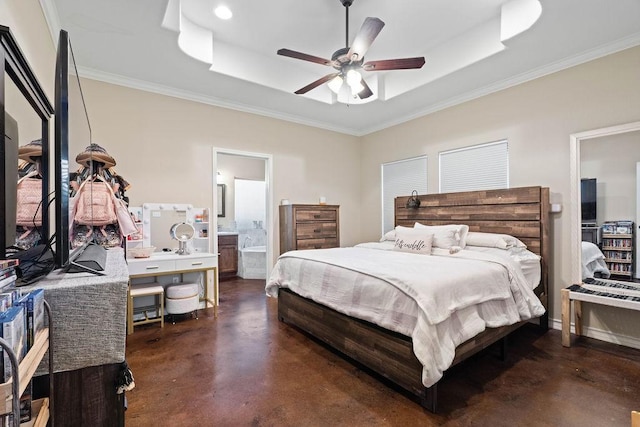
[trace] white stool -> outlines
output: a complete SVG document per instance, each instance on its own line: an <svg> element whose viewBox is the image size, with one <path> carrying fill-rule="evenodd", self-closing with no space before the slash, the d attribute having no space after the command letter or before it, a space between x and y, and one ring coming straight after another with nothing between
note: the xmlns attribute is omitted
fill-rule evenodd
<svg viewBox="0 0 640 427"><path fill-rule="evenodd" d="M165 293L166 297L165 310L167 314L171 315L172 323L176 324L173 315L176 314L195 313L195 319L199 318L197 312L199 304L199 287L197 283L179 283L167 286Z"/></svg>
<svg viewBox="0 0 640 427"><path fill-rule="evenodd" d="M147 284L130 284L128 290L127 309L127 330L128 334L133 333L135 325L157 322L161 322L161 328L164 328L164 290L163 286L157 283L149 283ZM133 317L134 309L134 299L137 297L142 297L145 296L155 296L155 305L154 309L157 313L157 317L150 318L147 313L148 309L141 310L144 314L145 318L141 320L134 321Z"/></svg>

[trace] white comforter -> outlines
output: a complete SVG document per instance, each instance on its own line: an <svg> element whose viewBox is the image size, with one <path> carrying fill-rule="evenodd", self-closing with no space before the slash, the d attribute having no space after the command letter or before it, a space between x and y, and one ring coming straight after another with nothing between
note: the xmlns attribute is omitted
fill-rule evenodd
<svg viewBox="0 0 640 427"><path fill-rule="evenodd" d="M422 380L425 387L435 384L453 361L456 346L478 334L488 327L496 327L514 323L542 315L545 309L527 284L517 264L492 255L464 250L452 255L445 250L435 249L432 256L355 247L305 251L294 251L282 254L265 286L268 296L277 297L279 287L286 287L299 294L348 315L375 323L386 328L412 337L415 354L424 366Z"/></svg>
<svg viewBox="0 0 640 427"><path fill-rule="evenodd" d="M598 247L598 246L590 242L584 242L583 240L581 247L582 273L582 279L594 278L595 273L600 273L600 277L605 278L610 278L610 272L605 261L605 257Z"/></svg>

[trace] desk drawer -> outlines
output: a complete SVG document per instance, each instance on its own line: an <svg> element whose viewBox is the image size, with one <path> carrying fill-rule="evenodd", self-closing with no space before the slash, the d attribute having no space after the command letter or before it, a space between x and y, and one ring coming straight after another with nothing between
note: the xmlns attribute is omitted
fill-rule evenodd
<svg viewBox="0 0 640 427"><path fill-rule="evenodd" d="M172 260L146 260L142 262L129 262L128 266L129 276L143 274L164 273L172 271L175 269L175 262Z"/></svg>
<svg viewBox="0 0 640 427"><path fill-rule="evenodd" d="M177 260L175 262L175 270L180 271L195 269L199 269L212 268L216 266L216 257L202 257L200 258L189 258Z"/></svg>

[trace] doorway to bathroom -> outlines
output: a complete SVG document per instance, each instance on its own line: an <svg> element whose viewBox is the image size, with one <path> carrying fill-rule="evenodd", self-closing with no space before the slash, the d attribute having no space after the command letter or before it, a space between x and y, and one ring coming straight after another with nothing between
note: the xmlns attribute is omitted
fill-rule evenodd
<svg viewBox="0 0 640 427"><path fill-rule="evenodd" d="M273 218L270 192L271 172L271 156L266 154L245 152L223 149L214 149L214 174L218 190L214 211L219 212L215 219L214 229L218 232L214 243L218 256L220 277L238 277L246 279L266 279L271 267L272 252ZM236 248L229 249L228 241L236 241Z"/></svg>

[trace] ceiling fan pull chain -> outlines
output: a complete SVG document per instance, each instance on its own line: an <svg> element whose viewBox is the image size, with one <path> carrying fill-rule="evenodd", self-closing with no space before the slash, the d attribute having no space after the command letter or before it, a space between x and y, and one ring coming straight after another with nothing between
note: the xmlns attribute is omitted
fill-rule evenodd
<svg viewBox="0 0 640 427"><path fill-rule="evenodd" d="M346 23L345 42L345 48L349 48L349 4L345 5L346 13Z"/></svg>

